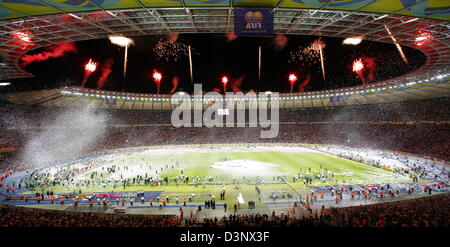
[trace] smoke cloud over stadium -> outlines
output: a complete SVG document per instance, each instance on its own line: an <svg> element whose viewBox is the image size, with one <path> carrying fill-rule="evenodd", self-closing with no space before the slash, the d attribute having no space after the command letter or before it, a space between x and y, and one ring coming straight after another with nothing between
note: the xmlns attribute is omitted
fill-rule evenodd
<svg viewBox="0 0 450 247"><path fill-rule="evenodd" d="M30 166L37 167L49 162L75 157L78 157L95 145L98 140L102 137L106 130L107 115L101 113L97 113L91 105L87 105L82 108L72 109L64 111L53 120L49 124L43 131L29 138L24 147L21 159L21 162Z"/></svg>
<svg viewBox="0 0 450 247"><path fill-rule="evenodd" d="M43 51L43 52L31 55L24 55L21 59L23 67L31 63L36 62L45 61L51 58L56 58L64 56L66 53L73 52L77 52L76 44L72 43L62 43L57 45L48 47L47 51Z"/></svg>

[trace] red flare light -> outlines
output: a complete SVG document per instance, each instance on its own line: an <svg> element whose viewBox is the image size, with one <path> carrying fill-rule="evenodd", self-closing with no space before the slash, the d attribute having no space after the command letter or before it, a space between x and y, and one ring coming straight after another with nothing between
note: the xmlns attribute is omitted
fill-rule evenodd
<svg viewBox="0 0 450 247"><path fill-rule="evenodd" d="M160 82L162 78L162 74L159 72L155 70L154 69L153 78L158 84Z"/></svg>
<svg viewBox="0 0 450 247"><path fill-rule="evenodd" d="M292 73L290 74L289 75L289 82L293 84L298 79L296 75Z"/></svg>
<svg viewBox="0 0 450 247"><path fill-rule="evenodd" d="M32 42L31 32L29 31L17 31L13 33L12 32L12 36L17 39L21 40L21 41L29 43Z"/></svg>
<svg viewBox="0 0 450 247"><path fill-rule="evenodd" d="M223 76L222 78L222 82L223 84L227 84L228 83L228 79L227 76Z"/></svg>
<svg viewBox="0 0 450 247"><path fill-rule="evenodd" d="M364 66L361 59L358 59L354 61L353 64L353 71L355 72L359 72L363 70Z"/></svg>
<svg viewBox="0 0 450 247"><path fill-rule="evenodd" d="M28 49L34 46L33 41L33 34L31 31L27 30L22 30L24 31L18 31L10 33L10 36L15 40L11 42L15 45L21 46L22 49Z"/></svg>
<svg viewBox="0 0 450 247"><path fill-rule="evenodd" d="M417 37L415 39L415 45L417 46L421 46L423 45L431 42L432 36L429 32L421 31L419 31L419 33Z"/></svg>
<svg viewBox="0 0 450 247"><path fill-rule="evenodd" d="M92 59L90 59L88 63L85 66L85 70L89 72L94 72L96 70L98 63L92 61Z"/></svg>

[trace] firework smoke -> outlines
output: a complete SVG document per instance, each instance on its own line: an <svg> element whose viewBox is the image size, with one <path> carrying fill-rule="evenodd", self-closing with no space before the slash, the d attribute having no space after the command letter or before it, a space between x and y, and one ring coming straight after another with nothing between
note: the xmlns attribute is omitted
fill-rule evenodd
<svg viewBox="0 0 450 247"><path fill-rule="evenodd" d="M111 67L113 63L113 61L112 59L108 59L101 68L101 74L97 82L97 89L99 89L103 88L105 82L109 75L112 71Z"/></svg>
<svg viewBox="0 0 450 247"><path fill-rule="evenodd" d="M55 120L50 122L45 130L30 138L25 145L24 151L21 155L21 163L36 167L41 166L49 162L71 158L78 157L84 153L88 152L104 134L106 130L107 116L101 113L96 113L92 105L86 105L83 109L75 108L66 110L59 115Z"/></svg>
<svg viewBox="0 0 450 247"><path fill-rule="evenodd" d="M276 50L279 51L283 49L287 45L288 41L289 40L287 36L283 34L277 34L274 39L274 45Z"/></svg>
<svg viewBox="0 0 450 247"><path fill-rule="evenodd" d="M84 76L81 87L84 87L85 85L85 84L93 72L96 70L98 63L92 61L92 59L90 59L88 63L85 66L85 71Z"/></svg>
<svg viewBox="0 0 450 247"><path fill-rule="evenodd" d="M173 33L175 34L166 34L165 36L166 40L172 44L176 42L178 39L179 38L179 34L177 33Z"/></svg>
<svg viewBox="0 0 450 247"><path fill-rule="evenodd" d="M305 79L303 81L299 86L299 92L304 92L305 88L309 83L311 80L311 73L308 72L306 75Z"/></svg>
<svg viewBox="0 0 450 247"><path fill-rule="evenodd" d="M51 58L56 58L64 56L67 53L71 52L75 52L77 51L76 47L74 43L60 43L62 44L55 45L47 48L47 51L44 51L40 53L31 55L25 55L21 58L22 64L22 66L25 66L31 63L36 62L45 61Z"/></svg>
<svg viewBox="0 0 450 247"><path fill-rule="evenodd" d="M226 33L225 36L228 42L234 41L234 40L238 38L238 37L235 33L231 32L230 33Z"/></svg>
<svg viewBox="0 0 450 247"><path fill-rule="evenodd" d="M179 82L179 78L176 76L175 75L172 79L172 86L173 86L169 93L169 94L173 94L176 90L178 87Z"/></svg>
<svg viewBox="0 0 450 247"><path fill-rule="evenodd" d="M366 69L365 68L367 75L367 81L372 81L375 79L374 76L376 69L376 67L375 58L374 58L363 56L363 62Z"/></svg>

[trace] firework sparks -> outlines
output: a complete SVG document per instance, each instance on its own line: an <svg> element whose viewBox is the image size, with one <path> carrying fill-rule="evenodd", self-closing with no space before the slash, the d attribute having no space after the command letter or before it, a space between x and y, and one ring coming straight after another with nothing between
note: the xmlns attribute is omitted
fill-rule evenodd
<svg viewBox="0 0 450 247"><path fill-rule="evenodd" d="M362 62L361 58L356 60L355 60L353 64L353 70L354 72L358 72L363 71L361 70L365 67L364 66Z"/></svg>
<svg viewBox="0 0 450 247"><path fill-rule="evenodd" d="M101 70L101 74L97 82L97 89L99 89L103 88L103 86L109 75L112 71L111 66L112 66L114 61L111 59L107 59L102 66L100 70Z"/></svg>
<svg viewBox="0 0 450 247"><path fill-rule="evenodd" d="M295 74L291 73L290 75L289 73L288 79L290 83L291 87L290 93L294 92L293 91L293 89L294 85L298 78L297 77Z"/></svg>
<svg viewBox="0 0 450 247"><path fill-rule="evenodd" d="M96 70L98 63L95 62L90 59L89 58L89 62L85 65L85 71L83 81L81 86L84 87L85 85L85 84L93 72Z"/></svg>
<svg viewBox="0 0 450 247"><path fill-rule="evenodd" d="M356 60L353 63L353 64L352 68L353 72L357 73L357 74L361 79L364 83L365 81L363 74L364 65L361 58Z"/></svg>
<svg viewBox="0 0 450 247"><path fill-rule="evenodd" d="M293 63L305 66L306 65L311 65L316 63L320 61L321 65L323 78L324 80L326 79L325 72L324 57L323 50L326 46L326 45L321 39L317 39L309 46L305 48L301 47L296 51L292 52L290 52L290 58L289 63Z"/></svg>
<svg viewBox="0 0 450 247"><path fill-rule="evenodd" d="M261 78L261 72L262 56L262 50L261 46L259 46L258 53L259 53L258 66L258 82L260 82Z"/></svg>
<svg viewBox="0 0 450 247"><path fill-rule="evenodd" d="M153 50L156 55L158 60L161 61L167 61L165 62L174 61L178 61L181 57L185 56L189 56L189 46L183 43L179 42L171 42L162 37L157 43Z"/></svg>
<svg viewBox="0 0 450 247"><path fill-rule="evenodd" d="M223 76L221 79L221 81L223 85L224 93L226 93L226 88L228 81L229 81L227 76Z"/></svg>
<svg viewBox="0 0 450 247"><path fill-rule="evenodd" d="M417 37L415 38L415 42L416 46L422 46L426 44L431 42L432 36L429 32L421 31L419 31L419 33Z"/></svg>
<svg viewBox="0 0 450 247"><path fill-rule="evenodd" d="M160 88L160 83L162 79L162 74L156 70L155 69L152 76L154 80L157 87L157 94L159 94Z"/></svg>
<svg viewBox="0 0 450 247"><path fill-rule="evenodd" d="M120 36L109 36L111 43L117 45L121 47L125 47L124 62L123 74L124 78L126 78L127 64L127 51L129 46L134 44L134 41L131 39L126 37Z"/></svg>
<svg viewBox="0 0 450 247"><path fill-rule="evenodd" d="M130 45L134 44L133 40L129 38L121 36L110 36L109 38L111 42L112 43L119 46L124 47L130 46Z"/></svg>
<svg viewBox="0 0 450 247"><path fill-rule="evenodd" d="M91 58L88 63L85 66L85 71L94 72L96 70L98 63L94 62Z"/></svg>
<svg viewBox="0 0 450 247"><path fill-rule="evenodd" d="M361 43L362 39L358 37L354 38L346 38L343 42L343 44L350 45L357 45Z"/></svg>
<svg viewBox="0 0 450 247"><path fill-rule="evenodd" d="M322 72L323 78L325 80L326 80L325 69L324 63L323 50L326 46L324 42L319 38L320 39L315 40L311 46L310 45L310 49L317 51L318 51L320 59Z"/></svg>
<svg viewBox="0 0 450 247"><path fill-rule="evenodd" d="M314 50L308 48L304 48L300 47L297 51L290 52L290 58L289 63L292 63L302 65L313 64L320 60L320 54Z"/></svg>
<svg viewBox="0 0 450 247"><path fill-rule="evenodd" d="M387 26L386 24L385 27L385 28L391 38L395 44L402 58L407 65L408 63L408 61L401 47L395 38L392 34L390 30Z"/></svg>

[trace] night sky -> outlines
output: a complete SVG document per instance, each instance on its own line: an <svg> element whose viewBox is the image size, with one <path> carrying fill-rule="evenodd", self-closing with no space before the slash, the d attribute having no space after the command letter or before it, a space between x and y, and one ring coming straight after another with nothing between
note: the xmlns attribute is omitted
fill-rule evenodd
<svg viewBox="0 0 450 247"><path fill-rule="evenodd" d="M354 60L364 56L375 58L376 66L375 81L387 79L403 74L419 67L426 61L425 56L417 50L407 47L402 47L411 64L406 65L401 58L394 44L389 44L364 41L357 46L341 44L343 39L322 37L326 45L324 51L327 80L322 80L322 74L319 59L316 63L301 64L290 59L291 53L309 45L319 37L309 36L288 35L289 42L282 50L276 50L273 37L240 37L232 41L228 41L223 34L181 34L177 41L187 45L191 45L193 49L193 59L194 83L203 83L203 90L211 91L215 88L221 88L220 79L223 75L229 76L232 80L245 75L241 90L289 92L290 88L288 81L288 73L296 73L300 80L310 71L312 79L305 91L323 90L359 85L363 83L352 70L352 64ZM168 93L172 87L172 76L177 75L180 79L178 90L191 92L193 87L190 81L188 56L182 55L178 61L162 61L154 54L154 47L163 36L156 36L132 37L136 44L128 48L128 62L127 77L124 81L122 74L123 70L124 48L111 44L108 39L84 41L76 43L78 53L69 53L59 58L53 58L43 62L34 62L24 68L34 74L35 78L19 80L15 83L24 85L32 83L54 87L65 85L80 86L83 78L84 70L84 65L91 58L100 63L98 68L108 59L114 59L112 71L102 89L141 93L156 93L156 87L151 76L154 69L161 71L163 75L160 92ZM95 88L100 74L99 69L91 75L86 85L89 88ZM258 46L262 46L262 70L261 81L258 83ZM33 54L46 50L42 48L28 53ZM294 91L298 91L297 86Z"/></svg>

